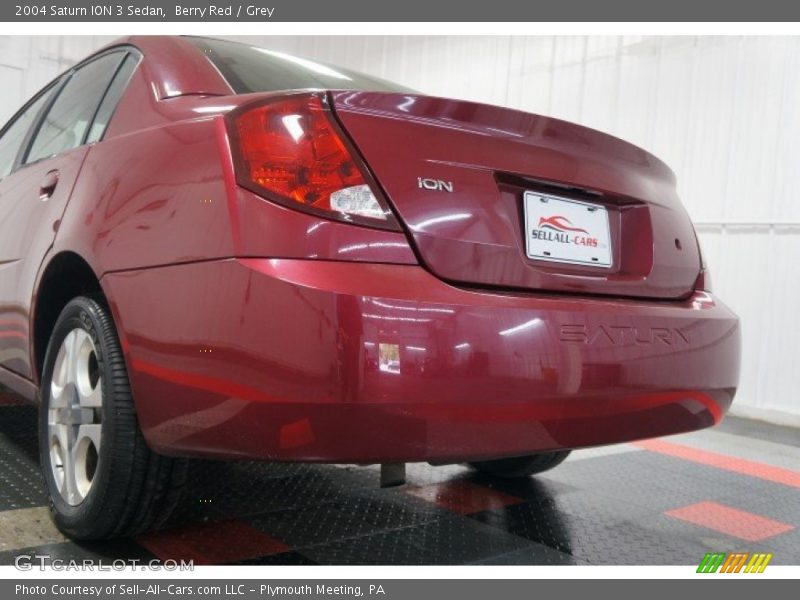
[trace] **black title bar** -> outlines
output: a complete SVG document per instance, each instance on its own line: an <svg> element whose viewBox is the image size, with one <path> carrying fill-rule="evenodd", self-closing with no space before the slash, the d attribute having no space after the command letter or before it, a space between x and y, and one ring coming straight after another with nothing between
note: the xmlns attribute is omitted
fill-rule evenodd
<svg viewBox="0 0 800 600"><path fill-rule="evenodd" d="M412 0L219 0L213 3L206 0L136 0L132 1L78 0L12 0L0 3L0 22L270 22L601 22L771 22L800 21L800 3L783 0L761 0L757 2L740 0Z"/></svg>

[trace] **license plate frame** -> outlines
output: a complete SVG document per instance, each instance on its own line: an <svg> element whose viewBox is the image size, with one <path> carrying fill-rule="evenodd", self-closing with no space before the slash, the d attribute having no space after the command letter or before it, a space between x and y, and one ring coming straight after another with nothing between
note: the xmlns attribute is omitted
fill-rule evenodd
<svg viewBox="0 0 800 600"><path fill-rule="evenodd" d="M613 256L608 209L602 205L529 190L523 194L523 209L525 224L525 246L527 258L535 260L608 269L613 268Z"/></svg>

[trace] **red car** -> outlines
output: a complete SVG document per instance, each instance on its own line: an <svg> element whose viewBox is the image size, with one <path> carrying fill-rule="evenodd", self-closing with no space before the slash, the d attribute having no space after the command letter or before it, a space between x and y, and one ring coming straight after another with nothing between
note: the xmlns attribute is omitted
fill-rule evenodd
<svg viewBox="0 0 800 600"><path fill-rule="evenodd" d="M617 138L567 122L498 107L421 95L388 82L301 58L230 42L199 38L135 37L115 42L64 73L26 104L0 132L0 382L40 404L41 461L56 524L70 536L89 539L126 535L155 526L167 515L185 478L187 457L396 465L411 461L469 464L499 476L526 476L558 465L573 448L630 441L713 426L728 409L737 387L741 338L737 317L713 295L692 225L675 192L675 176L659 159Z"/></svg>

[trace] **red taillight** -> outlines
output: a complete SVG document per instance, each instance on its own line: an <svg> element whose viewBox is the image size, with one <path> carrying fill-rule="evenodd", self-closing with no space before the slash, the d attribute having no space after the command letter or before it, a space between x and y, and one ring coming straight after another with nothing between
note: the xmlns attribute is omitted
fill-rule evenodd
<svg viewBox="0 0 800 600"><path fill-rule="evenodd" d="M397 230L397 223L364 166L358 159L355 150L350 147L324 103L324 96L316 93L298 95L242 108L232 113L230 120L238 184L270 199L300 210L350 222Z"/></svg>

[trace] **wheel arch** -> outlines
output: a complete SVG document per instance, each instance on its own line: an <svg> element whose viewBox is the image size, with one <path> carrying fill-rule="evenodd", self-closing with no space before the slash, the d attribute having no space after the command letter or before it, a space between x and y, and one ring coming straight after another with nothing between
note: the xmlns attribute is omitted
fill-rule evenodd
<svg viewBox="0 0 800 600"><path fill-rule="evenodd" d="M31 350L32 372L36 383L40 382L45 357L49 340L60 313L70 300L83 295L101 298L107 301L98 276L86 260L77 253L70 251L62 251L51 257L41 272L33 297L31 318L32 328L32 345Z"/></svg>

